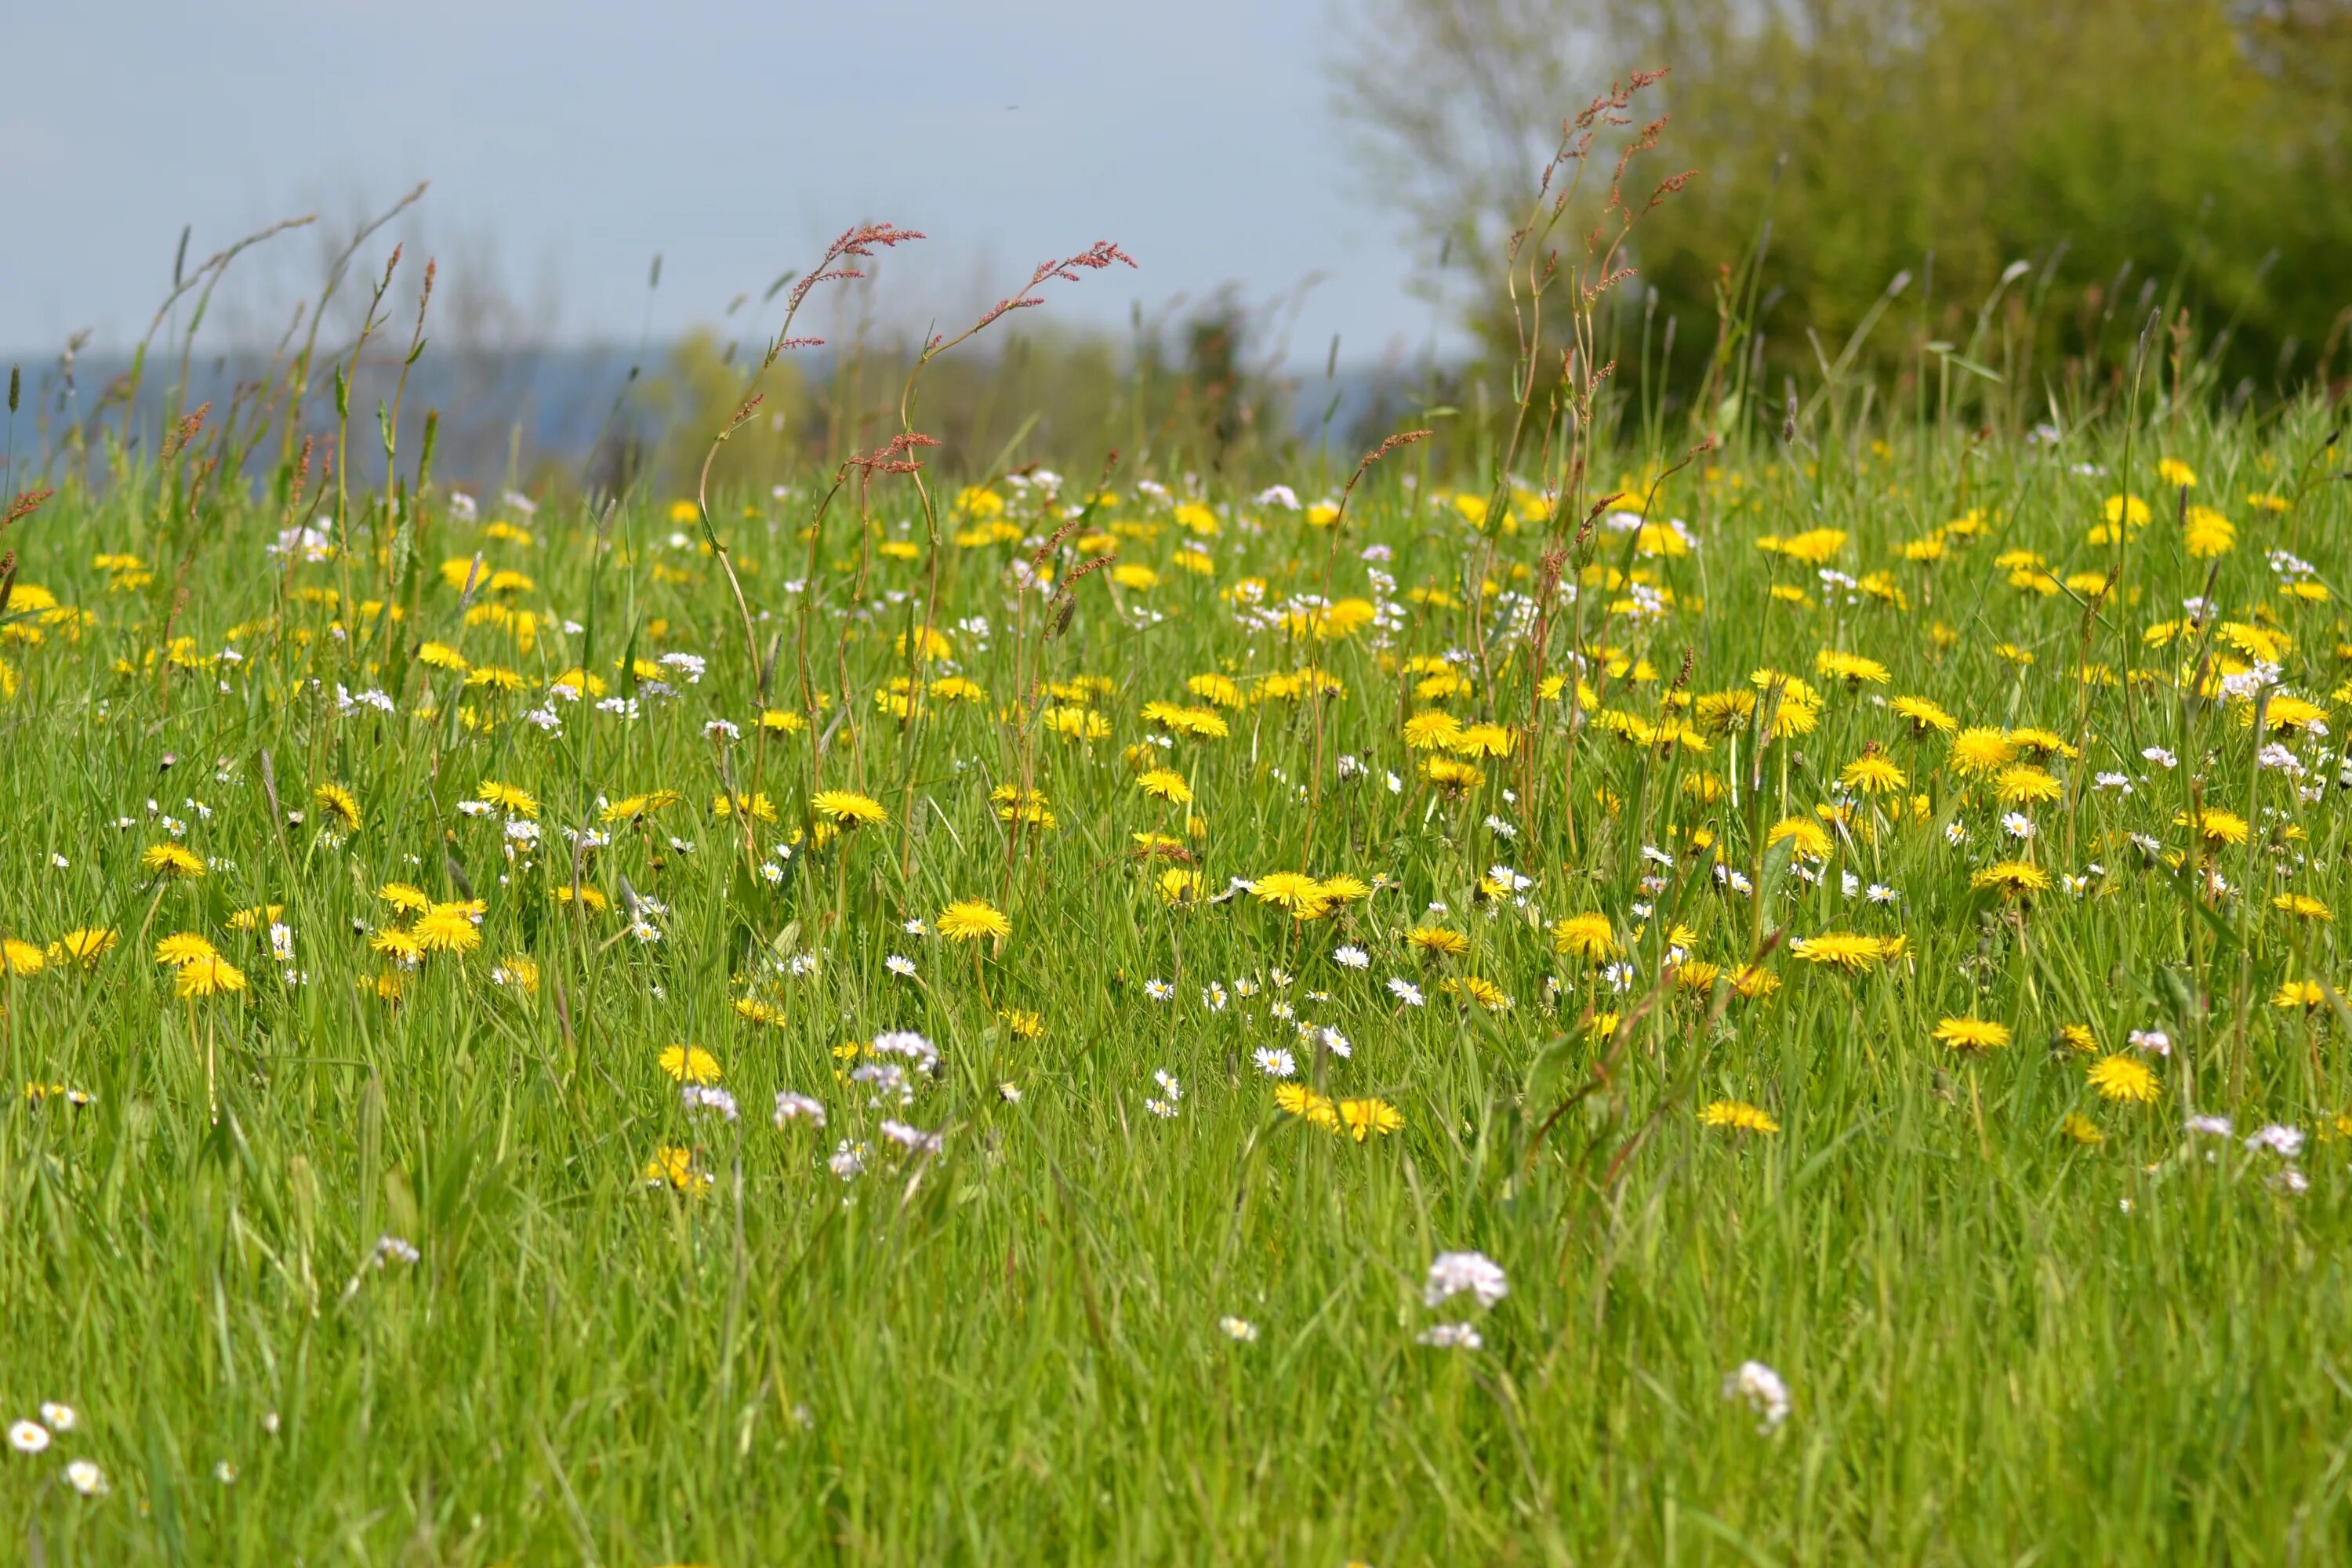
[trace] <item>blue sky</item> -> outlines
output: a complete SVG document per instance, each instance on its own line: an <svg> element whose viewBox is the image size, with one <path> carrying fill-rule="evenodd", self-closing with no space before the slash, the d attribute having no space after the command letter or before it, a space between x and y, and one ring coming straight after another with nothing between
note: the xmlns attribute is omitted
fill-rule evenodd
<svg viewBox="0 0 2352 1568"><path fill-rule="evenodd" d="M1058 288L1050 309L1069 320L1110 324L1230 282L1261 303L1323 273L1297 313L1291 359L1319 366L1335 331L1349 363L1423 347L1432 311L1405 289L1412 258L1392 216L1367 202L1328 107L1323 46L1342 0L844 0L838 4L646 5L643 0L211 0L0 6L0 58L12 62L0 115L0 216L10 237L0 269L0 353L46 357L76 328L95 329L97 348L128 346L166 289L180 225L193 223L192 258L282 216L316 209L343 230L363 204L384 205L420 177L434 181L413 233L450 268L488 266L566 342L636 338L651 256L665 257L656 335L715 317L860 218L886 218L931 235L919 258L889 263L877 302L909 320L953 317L1014 287L1036 260L1108 237L1136 255L1143 269ZM272 321L316 276L317 241L284 238L247 268L226 325Z"/></svg>

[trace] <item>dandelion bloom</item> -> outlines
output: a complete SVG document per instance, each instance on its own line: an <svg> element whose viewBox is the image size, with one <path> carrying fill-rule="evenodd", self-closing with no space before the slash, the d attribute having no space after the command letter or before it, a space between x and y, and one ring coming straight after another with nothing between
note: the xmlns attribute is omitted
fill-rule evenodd
<svg viewBox="0 0 2352 1568"><path fill-rule="evenodd" d="M436 904L415 922L413 933L421 950L427 952L467 952L478 948L482 941L479 930L465 904Z"/></svg>
<svg viewBox="0 0 2352 1568"><path fill-rule="evenodd" d="M241 992L247 989L247 978L239 969L216 955L197 958L179 966L175 981L175 994L184 999L203 998L223 994Z"/></svg>
<svg viewBox="0 0 2352 1568"><path fill-rule="evenodd" d="M18 939L9 938L0 942L0 970L17 976L29 976L38 973L47 964L47 957L41 946Z"/></svg>
<svg viewBox="0 0 2352 1568"><path fill-rule="evenodd" d="M50 945L49 956L56 961L78 963L86 967L92 966L118 943L118 933L110 928L78 928L65 933Z"/></svg>
<svg viewBox="0 0 2352 1568"><path fill-rule="evenodd" d="M160 940L155 951L154 962L161 966L177 969L192 963L218 956L215 947L205 937L194 932L179 932Z"/></svg>
<svg viewBox="0 0 2352 1568"><path fill-rule="evenodd" d="M935 927L940 935L953 941L968 942L984 938L1004 938L1010 935L1012 928L1009 919L984 900L964 900L952 902L936 918Z"/></svg>
<svg viewBox="0 0 2352 1568"><path fill-rule="evenodd" d="M1815 664L1816 673L1827 679L1845 680L1850 686L1887 683L1892 677L1885 666L1874 660L1838 650L1823 649L1817 654Z"/></svg>
<svg viewBox="0 0 2352 1568"><path fill-rule="evenodd" d="M887 820L887 811L877 801L858 793L838 790L818 791L811 802L811 809L818 816L844 826L878 825Z"/></svg>
<svg viewBox="0 0 2352 1568"><path fill-rule="evenodd" d="M1569 917L1555 923L1552 928L1555 952L1574 954L1597 962L1609 959L1616 953L1617 946L1610 921L1604 914L1588 912Z"/></svg>
<svg viewBox="0 0 2352 1568"><path fill-rule="evenodd" d="M2288 980L2281 984L2272 999L2272 1005L2276 1008L2315 1010L2326 1003L2326 990L2317 983L2307 980Z"/></svg>
<svg viewBox="0 0 2352 1568"><path fill-rule="evenodd" d="M347 831L355 831L361 825L362 814L356 798L350 790L338 784L329 783L319 785L313 792L313 801L324 816L333 819Z"/></svg>
<svg viewBox="0 0 2352 1568"><path fill-rule="evenodd" d="M1839 780L1848 787L1868 795L1895 793L1907 789L1908 780L1900 768L1888 757L1873 751L1847 764L1841 772Z"/></svg>
<svg viewBox="0 0 2352 1568"><path fill-rule="evenodd" d="M2063 1136L2082 1146L2095 1148L2106 1142L2106 1135L2090 1120L2078 1112L2070 1112L2062 1121L2060 1130Z"/></svg>
<svg viewBox="0 0 2352 1568"><path fill-rule="evenodd" d="M1503 757L1510 754L1514 742L1512 731L1505 726L1492 723L1480 723L1463 729L1447 748L1465 757Z"/></svg>
<svg viewBox="0 0 2352 1568"><path fill-rule="evenodd" d="M201 856L177 843L163 842L149 847L142 855L142 864L145 869L166 880L194 879L205 875L206 863Z"/></svg>
<svg viewBox="0 0 2352 1568"><path fill-rule="evenodd" d="M2051 874L2028 861L2001 861L1979 870L1971 877L1971 887L1978 890L1997 889L2008 898L2018 898L2032 892L2046 891L2052 885Z"/></svg>
<svg viewBox="0 0 2352 1568"><path fill-rule="evenodd" d="M2160 1097L2160 1085L2158 1077L2145 1063L2128 1055L2105 1055L2087 1068L2088 1081L2105 1100L2151 1104Z"/></svg>
<svg viewBox="0 0 2352 1568"><path fill-rule="evenodd" d="M1483 771L1472 763L1447 757L1433 758L1423 764L1422 772L1424 778L1448 795L1457 796L1480 788L1486 780Z"/></svg>
<svg viewBox="0 0 2352 1568"><path fill-rule="evenodd" d="M1787 841L1791 844L1791 855L1815 861L1827 861L1833 850L1833 841L1828 830L1811 817L1791 816L1780 820L1769 830L1767 836L1767 847Z"/></svg>
<svg viewBox="0 0 2352 1568"><path fill-rule="evenodd" d="M1374 1136L1384 1136L1402 1128L1404 1120L1397 1108L1383 1100L1369 1098L1343 1100L1339 1103L1338 1114L1344 1130L1360 1144Z"/></svg>
<svg viewBox="0 0 2352 1568"><path fill-rule="evenodd" d="M1406 941L1410 946L1438 956L1461 956L1469 951L1470 943L1466 934L1447 928L1433 926L1420 926L1409 931Z"/></svg>
<svg viewBox="0 0 2352 1568"><path fill-rule="evenodd" d="M431 908L433 900L421 889L406 883L388 882L377 889L377 897L398 911L405 913L422 914Z"/></svg>
<svg viewBox="0 0 2352 1568"><path fill-rule="evenodd" d="M1958 729L1958 721L1938 705L1926 699L1906 696L1893 699L1889 704L1890 710L1906 722L1915 739L1926 740L1930 733L1949 734Z"/></svg>
<svg viewBox="0 0 2352 1568"><path fill-rule="evenodd" d="M1702 1123L1708 1126L1727 1128L1736 1131L1770 1135L1780 1131L1780 1125L1768 1111L1751 1103L1738 1100L1722 1100L1709 1103L1698 1113Z"/></svg>
<svg viewBox="0 0 2352 1568"><path fill-rule="evenodd" d="M1951 741L1949 753L1954 766L1962 775L1973 777L1989 776L2014 761L2017 749L2004 731L1995 728L1973 726L1962 730Z"/></svg>
<svg viewBox="0 0 2352 1568"><path fill-rule="evenodd" d="M1182 775L1171 769L1157 768L1145 773L1137 779L1137 785L1148 795L1180 805L1189 805L1194 797L1192 790Z"/></svg>
<svg viewBox="0 0 2352 1568"><path fill-rule="evenodd" d="M1931 1037L1956 1051L1969 1053L2005 1047L2011 1043L2011 1034L2008 1027L1997 1022L1967 1016L1944 1017L1931 1032Z"/></svg>
<svg viewBox="0 0 2352 1568"><path fill-rule="evenodd" d="M1323 900L1339 903L1356 902L1369 897L1371 890L1369 885L1351 874L1340 873L1323 879L1317 884L1317 894Z"/></svg>
<svg viewBox="0 0 2352 1568"><path fill-rule="evenodd" d="M656 1061L663 1071L677 1082L704 1085L717 1082L721 1075L720 1066L715 1056L698 1045L674 1044L660 1052Z"/></svg>
<svg viewBox="0 0 2352 1568"><path fill-rule="evenodd" d="M1157 890L1164 902L1173 905L1191 905L1201 897L1204 889L1202 879L1198 871L1181 866L1171 868L1160 874L1156 882Z"/></svg>
<svg viewBox="0 0 2352 1568"><path fill-rule="evenodd" d="M424 947L414 931L395 926L383 928L371 935L370 945L375 952L412 963L423 957Z"/></svg>
<svg viewBox="0 0 2352 1568"><path fill-rule="evenodd" d="M540 808L538 799L517 786L487 778L479 784L476 792L478 798L513 816L528 818L536 818Z"/></svg>
<svg viewBox="0 0 2352 1568"><path fill-rule="evenodd" d="M2012 807L2045 804L2058 800L2063 793L2063 786L2055 777L2042 768L2029 763L2015 763L2003 767L1994 777L1994 789L2001 805Z"/></svg>
<svg viewBox="0 0 2352 1568"><path fill-rule="evenodd" d="M1313 1125L1335 1131L1339 1126L1338 1108L1331 1100L1303 1085L1286 1082L1277 1086L1275 1092L1276 1104L1286 1113L1307 1121Z"/></svg>
<svg viewBox="0 0 2352 1568"><path fill-rule="evenodd" d="M1864 934L1834 931L1792 941L1790 950L1797 957L1808 963L1838 968L1849 973L1861 973L1881 963L1888 955L1881 939Z"/></svg>
<svg viewBox="0 0 2352 1568"><path fill-rule="evenodd" d="M667 1186L673 1190L700 1196L712 1184L714 1177L693 1170L691 1149L673 1146L661 1146L643 1169L643 1177L647 1186Z"/></svg>
<svg viewBox="0 0 2352 1568"><path fill-rule="evenodd" d="M2207 807L2199 813L2195 826L2197 833L2210 845L2239 846L2247 842L2250 830L2245 819L2230 812ZM2189 813L2176 813L2173 820L2175 826L2189 826Z"/></svg>
<svg viewBox="0 0 2352 1568"><path fill-rule="evenodd" d="M1251 889L1259 901L1277 907L1304 919L1311 919L1322 913L1326 901L1315 879L1303 873L1284 871L1266 874L1255 879Z"/></svg>

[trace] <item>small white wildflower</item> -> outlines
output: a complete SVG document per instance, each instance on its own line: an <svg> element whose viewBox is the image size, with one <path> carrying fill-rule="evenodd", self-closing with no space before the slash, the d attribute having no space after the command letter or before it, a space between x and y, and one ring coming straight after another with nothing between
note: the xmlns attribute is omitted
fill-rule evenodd
<svg viewBox="0 0 2352 1568"><path fill-rule="evenodd" d="M727 1121L733 1122L738 1119L738 1104L733 1095L723 1088L714 1085L688 1084L681 1088L681 1105L689 1113L698 1110L716 1111Z"/></svg>
<svg viewBox="0 0 2352 1568"><path fill-rule="evenodd" d="M2160 746L2150 746L2143 749L2141 754L2144 759L2168 770L2177 766L2178 757L2171 752Z"/></svg>
<svg viewBox="0 0 2352 1568"><path fill-rule="evenodd" d="M2294 1159L2305 1147L2305 1136L2300 1129L2286 1125L2274 1123L2263 1126L2247 1138L2244 1145L2250 1152L2265 1150L2284 1159Z"/></svg>
<svg viewBox="0 0 2352 1568"><path fill-rule="evenodd" d="M1481 1307L1491 1308L1508 1292L1506 1272L1495 1261L1481 1252L1466 1250L1442 1252L1430 1264L1424 1286L1423 1298L1425 1306L1434 1309L1455 1295L1466 1292L1475 1296Z"/></svg>
<svg viewBox="0 0 2352 1568"><path fill-rule="evenodd" d="M1424 994L1417 986L1402 977L1391 977L1387 983L1387 987L1403 1005L1417 1007L1424 1005Z"/></svg>
<svg viewBox="0 0 2352 1568"><path fill-rule="evenodd" d="M912 961L901 955L892 954L886 959L886 968L895 974L910 978L917 974L917 967Z"/></svg>
<svg viewBox="0 0 2352 1568"><path fill-rule="evenodd" d="M1155 978L1147 981L1144 987L1146 994L1151 1000L1164 1002L1171 998L1174 994L1174 987L1170 983Z"/></svg>
<svg viewBox="0 0 2352 1568"><path fill-rule="evenodd" d="M936 1132L929 1132L897 1121L886 1119L879 1123L879 1131L887 1138L914 1152L926 1153L938 1152L942 1147L943 1136Z"/></svg>
<svg viewBox="0 0 2352 1568"><path fill-rule="evenodd" d="M1333 956L1335 962L1344 967L1360 971L1368 967L1370 961L1368 952L1363 949L1351 945L1343 945L1335 950Z"/></svg>
<svg viewBox="0 0 2352 1568"><path fill-rule="evenodd" d="M822 1103L811 1097L790 1091L779 1091L774 1100L773 1123L780 1131L793 1121L804 1120L814 1127L822 1128L826 1124L826 1110Z"/></svg>
<svg viewBox="0 0 2352 1568"><path fill-rule="evenodd" d="M1786 1383L1771 1367L1757 1360L1744 1361L1723 1383L1724 1398L1745 1402L1760 1419L1759 1432L1769 1434L1785 1423L1791 1407Z"/></svg>
<svg viewBox="0 0 2352 1568"><path fill-rule="evenodd" d="M48 1430L37 1422L26 1419L20 1419L10 1426L7 1434L8 1442L16 1451L26 1454L37 1454L46 1450L50 1445L51 1437Z"/></svg>
<svg viewBox="0 0 2352 1568"><path fill-rule="evenodd" d="M52 1432L65 1432L74 1429L78 1423L78 1413L69 1405L57 1402L44 1402L39 1407L40 1421Z"/></svg>
<svg viewBox="0 0 2352 1568"><path fill-rule="evenodd" d="M1416 1342L1433 1348L1475 1350L1483 1349L1483 1340L1475 1324L1466 1323L1442 1323L1429 1327L1416 1336Z"/></svg>
<svg viewBox="0 0 2352 1568"><path fill-rule="evenodd" d="M86 1498L105 1495L109 1489L109 1484L103 1472L96 1463L85 1458L68 1462L64 1472L65 1480L78 1493Z"/></svg>
<svg viewBox="0 0 2352 1568"><path fill-rule="evenodd" d="M2133 1047L2154 1055L2168 1057L2172 1044L2168 1034L2161 1029L2130 1030L2126 1042Z"/></svg>
<svg viewBox="0 0 2352 1568"><path fill-rule="evenodd" d="M1276 1079L1286 1079L1294 1076L1296 1070L1296 1058L1290 1051L1280 1047L1260 1047L1254 1053L1254 1061L1261 1072Z"/></svg>
<svg viewBox="0 0 2352 1568"><path fill-rule="evenodd" d="M2232 1136L2233 1127L2231 1119L2225 1116L2205 1115L2191 1115L2184 1123L2184 1131L2200 1135L2225 1138Z"/></svg>
<svg viewBox="0 0 2352 1568"><path fill-rule="evenodd" d="M1220 1318L1217 1328L1228 1338L1238 1342L1255 1342L1258 1337L1258 1328L1253 1323L1239 1317L1228 1315Z"/></svg>

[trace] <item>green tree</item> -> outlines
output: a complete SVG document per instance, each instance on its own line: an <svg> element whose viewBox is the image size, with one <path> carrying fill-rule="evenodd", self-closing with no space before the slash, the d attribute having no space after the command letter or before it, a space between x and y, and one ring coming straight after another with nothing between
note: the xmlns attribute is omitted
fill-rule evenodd
<svg viewBox="0 0 2352 1568"><path fill-rule="evenodd" d="M1637 260L1663 313L1679 319L1681 374L1693 374L1711 337L1719 270L1769 235L1758 329L1779 363L1810 364L1862 321L1898 272L1912 274L1928 336L1957 337L2014 260L2056 260L2040 313L2021 328L2034 346L2086 363L2139 330L2146 308L2172 307L2220 346L2230 376L2310 374L2351 299L2352 205L2335 198L2352 165L2352 2L2334 0L2229 5L2214 0L1375 0L1335 62L1337 95L1376 191L1427 245L1480 280L1500 279L1499 251L1567 113L1626 68L1670 66L1665 155L1698 178L1643 225ZM1490 344L1507 349L1511 323L1495 289L1447 285Z"/></svg>

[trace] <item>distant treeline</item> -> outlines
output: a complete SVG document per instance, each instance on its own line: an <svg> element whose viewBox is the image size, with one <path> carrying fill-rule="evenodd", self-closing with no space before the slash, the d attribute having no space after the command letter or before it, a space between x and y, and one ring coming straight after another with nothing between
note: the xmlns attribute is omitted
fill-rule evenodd
<svg viewBox="0 0 2352 1568"><path fill-rule="evenodd" d="M1925 341L1964 343L2006 268L2035 264L2000 300L1994 322L2042 384L2109 376L2152 317L2200 345L2220 386L2257 395L2352 374L2344 342L2352 287L2352 0L1375 0L1343 51L1341 101L1358 125L1376 190L1445 263L1435 276L1505 354L1513 340L1498 255L1528 207L1562 120L1633 68L1672 68L1657 96L1672 119L1624 182L1636 206L1667 174L1692 169L1696 176L1644 221L1633 256L1655 333L1675 323L1675 379L1687 387L1703 378L1720 316L1748 314L1754 335L1744 347L1778 372L1814 372L1880 304L1898 274L1909 283L1862 360L1897 370ZM1750 289L1741 263L1763 253Z"/></svg>

